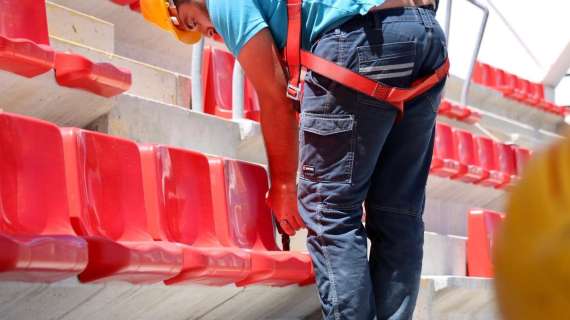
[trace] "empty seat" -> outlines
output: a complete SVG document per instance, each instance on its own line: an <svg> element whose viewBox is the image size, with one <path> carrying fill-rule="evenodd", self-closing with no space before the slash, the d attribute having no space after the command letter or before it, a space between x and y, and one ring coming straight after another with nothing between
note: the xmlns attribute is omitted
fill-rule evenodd
<svg viewBox="0 0 570 320"><path fill-rule="evenodd" d="M0 112L0 280L40 282L52 282L75 276L81 272L87 264L88 254L86 241L76 235L69 221L69 211L67 201L63 148L58 128L51 124L30 118Z"/></svg>
<svg viewBox="0 0 570 320"><path fill-rule="evenodd" d="M33 77L47 72L53 68L54 62L54 52L49 46L45 1L37 0L22 0L18 1L0 1L0 69L27 77Z"/></svg>
<svg viewBox="0 0 570 320"><path fill-rule="evenodd" d="M98 282L114 280L125 281L132 283L154 283L173 277L180 272L182 265L182 249L176 245L168 242L154 241L148 230L144 198L139 148L134 142L93 132L70 128L61 129L64 143L68 191L73 226L77 232L89 242L89 262L85 271L78 276L81 282Z"/></svg>
<svg viewBox="0 0 570 320"><path fill-rule="evenodd" d="M231 53L223 50L212 48L205 48L204 55L203 78L205 82L204 89L204 112L228 119L232 119L232 93L233 71L235 60ZM250 82L246 80L245 84L244 117L255 121L259 121L259 101L253 87Z"/></svg>
<svg viewBox="0 0 570 320"><path fill-rule="evenodd" d="M495 145L494 141L487 137L479 136L475 140L481 167L490 174L478 183L484 186L497 187L501 187L507 184L510 180L510 175L501 171L498 151L501 151Z"/></svg>
<svg viewBox="0 0 570 320"><path fill-rule="evenodd" d="M180 243L184 254L182 270L177 276L166 281L167 284L180 284L191 282L212 285L227 285L244 279L251 270L250 255L239 248L222 246L216 237L216 230L219 226L214 224L208 158L200 153L162 146L149 146L140 146L144 181L146 206L148 210L148 221L153 238Z"/></svg>
<svg viewBox="0 0 570 320"><path fill-rule="evenodd" d="M454 132L455 139L457 146L458 154L458 158L460 165L460 172L452 178L466 182L475 183L484 179L489 175L489 172L483 169L480 164L479 157L473 135L473 134L465 130L457 129Z"/></svg>
<svg viewBox="0 0 570 320"><path fill-rule="evenodd" d="M506 187L507 185L515 183L518 179L516 165L515 147L512 145L501 143L495 143L494 147L496 151L495 151L498 157L498 169L505 177L506 175L505 182L501 185L497 187L501 188Z"/></svg>
<svg viewBox="0 0 570 320"><path fill-rule="evenodd" d="M248 250L251 255L251 272L247 278L237 283L241 286L256 284L262 284L276 286L284 286L296 284L303 285L311 282L313 278L312 266L309 254L301 252L281 251L275 241L275 230L271 213L265 202L265 196L268 189L268 181L265 169L260 166L239 161L216 158L211 158L210 163L210 170L212 177L212 192L218 236L222 243L231 246Z"/></svg>
<svg viewBox="0 0 570 320"><path fill-rule="evenodd" d="M112 97L122 93L128 90L132 84L132 80L130 71L126 69L116 67L108 63L95 63L80 55L67 53L57 53L55 60L56 79L59 85L72 88L76 88L91 92L104 97Z"/></svg>
<svg viewBox="0 0 570 320"><path fill-rule="evenodd" d="M523 172L525 167L531 156L531 151L528 149L520 147L516 147L518 148L515 148L515 160L516 164L517 176L522 177Z"/></svg>
<svg viewBox="0 0 570 320"><path fill-rule="evenodd" d="M494 240L504 218L504 214L487 210L478 210L470 210L468 218L467 260L467 272L468 276L477 277L492 277L493 273L492 252Z"/></svg>
<svg viewBox="0 0 570 320"><path fill-rule="evenodd" d="M435 136L433 156L431 165L430 172L438 176L445 177L451 177L457 175L460 171L460 164L458 160L456 145L454 140L452 128L449 125L441 123L437 123Z"/></svg>

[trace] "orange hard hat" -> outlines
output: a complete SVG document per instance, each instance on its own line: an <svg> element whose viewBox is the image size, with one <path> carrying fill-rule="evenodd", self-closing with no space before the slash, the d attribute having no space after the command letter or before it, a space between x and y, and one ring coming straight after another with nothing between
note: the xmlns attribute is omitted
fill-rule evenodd
<svg viewBox="0 0 570 320"><path fill-rule="evenodd" d="M171 33L180 41L187 44L193 44L199 41L201 37L200 33L196 31L186 31L178 29L173 22L169 10L170 3L169 0L140 0L140 7L143 15L146 20Z"/></svg>
<svg viewBox="0 0 570 320"><path fill-rule="evenodd" d="M508 205L506 219L495 244L495 270L499 304L505 320L533 320L538 319L561 320L570 318L570 247L570 138L557 143L544 152L538 153L530 162L519 185L514 188Z"/></svg>

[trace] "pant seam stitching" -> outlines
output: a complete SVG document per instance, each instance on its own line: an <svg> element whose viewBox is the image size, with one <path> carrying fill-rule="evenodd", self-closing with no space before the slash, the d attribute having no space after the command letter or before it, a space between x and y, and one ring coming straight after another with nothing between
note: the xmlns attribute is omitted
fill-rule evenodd
<svg viewBox="0 0 570 320"><path fill-rule="evenodd" d="M323 251L327 267L327 272L329 276L331 285L332 300L333 310L335 320L340 320L340 313L338 307L338 295L336 287L336 283L334 273L333 271L329 253L327 249L326 241L322 235L322 229L317 238L321 244ZM318 211L319 220L319 224L322 228L322 224L320 217L321 217L321 209L319 206Z"/></svg>

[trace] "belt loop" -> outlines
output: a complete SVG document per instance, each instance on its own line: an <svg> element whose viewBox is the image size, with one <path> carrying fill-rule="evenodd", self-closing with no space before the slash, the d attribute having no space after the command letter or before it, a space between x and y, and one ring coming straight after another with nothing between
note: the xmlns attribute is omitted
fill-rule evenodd
<svg viewBox="0 0 570 320"><path fill-rule="evenodd" d="M427 10L427 9L417 7L416 9L420 16L422 22L428 31L429 30L433 29L434 25L432 20L430 16L428 15Z"/></svg>

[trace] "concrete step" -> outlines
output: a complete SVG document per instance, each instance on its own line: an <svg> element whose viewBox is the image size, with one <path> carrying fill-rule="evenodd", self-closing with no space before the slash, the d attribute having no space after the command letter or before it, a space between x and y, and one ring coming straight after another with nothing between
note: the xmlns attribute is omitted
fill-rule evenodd
<svg viewBox="0 0 570 320"><path fill-rule="evenodd" d="M114 53L114 25L105 21L68 8L49 1L46 4L49 34L54 37L66 39L73 42L107 52Z"/></svg>
<svg viewBox="0 0 570 320"><path fill-rule="evenodd" d="M119 319L123 320L170 319L310 319L318 316L320 308L315 286L300 287L294 286L282 288L262 287L237 288L233 286L219 287L212 287L188 285L167 287L161 284L138 286L120 283L94 284L80 284L74 278L51 284L43 284L16 282L0 282L0 319L33 319L37 320L52 319L69 320L73 319L94 320ZM414 320L470 319L485 320L498 319L494 299L492 280L475 278L443 276L439 277L422 277L419 295Z"/></svg>
<svg viewBox="0 0 570 320"><path fill-rule="evenodd" d="M431 276L422 278L420 292L418 299L414 320L450 320L454 319L477 320L497 320L501 319L498 313L492 278L488 279L468 277Z"/></svg>
<svg viewBox="0 0 570 320"><path fill-rule="evenodd" d="M146 22L140 14L132 11L127 7L117 5L108 0L52 0L56 3L112 23L115 27L115 53L119 55L182 74L190 75L192 46L186 45L179 42L172 36L168 33L161 30Z"/></svg>
<svg viewBox="0 0 570 320"><path fill-rule="evenodd" d="M58 51L77 53L82 55L96 62L107 62L117 66L129 69L132 74L132 86L128 93L167 104L172 104L186 107L190 107L191 86L189 77L121 56L86 46L58 37L50 37L51 46Z"/></svg>
<svg viewBox="0 0 570 320"><path fill-rule="evenodd" d="M31 79L21 77L11 73L0 71L0 107L5 111L31 116L53 122L61 126L74 126L83 127L110 111L114 104L115 98L104 98L85 91L62 87L56 83L55 76L53 71Z"/></svg>
<svg viewBox="0 0 570 320"><path fill-rule="evenodd" d="M174 106L146 99L129 94L118 96L115 106L111 112L99 119L90 126L91 129L106 133L131 139L139 142L165 144L198 151L209 154L228 157L262 164L266 164L266 156L260 128L258 124L248 120L236 122Z"/></svg>

